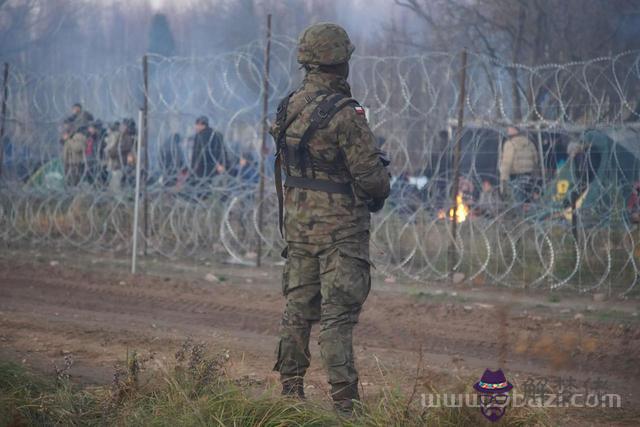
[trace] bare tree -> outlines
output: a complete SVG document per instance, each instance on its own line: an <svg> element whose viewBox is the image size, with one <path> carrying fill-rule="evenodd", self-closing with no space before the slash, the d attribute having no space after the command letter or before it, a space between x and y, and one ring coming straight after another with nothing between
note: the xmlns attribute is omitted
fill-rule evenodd
<svg viewBox="0 0 640 427"><path fill-rule="evenodd" d="M639 48L640 6L635 0L485 0L481 1L457 0L394 0L397 6L410 12L424 24L424 34L431 37L413 37L404 41L410 45L434 49L459 50L466 46L476 52L485 54L497 61L534 66L549 63L562 63L587 60L595 57L606 56L632 48ZM522 102L526 100L530 111L543 109L538 104L549 91L548 82L544 80L537 81L534 87L523 79L518 67L506 67L511 79L511 92L514 120L523 119ZM564 90L577 92L567 95L576 97L585 92L567 84ZM615 95L606 91L612 85L603 85L602 99ZM579 117L585 113L578 108L570 114ZM589 101L575 98L577 105Z"/></svg>
<svg viewBox="0 0 640 427"><path fill-rule="evenodd" d="M0 28L0 51L2 55L8 57L22 53L27 50L51 43L68 22L72 21L82 13L82 7L77 6L71 7L70 2L57 2L54 8L51 3L43 0L25 0L18 2L11 2L7 0L0 0L0 17L2 21Z"/></svg>

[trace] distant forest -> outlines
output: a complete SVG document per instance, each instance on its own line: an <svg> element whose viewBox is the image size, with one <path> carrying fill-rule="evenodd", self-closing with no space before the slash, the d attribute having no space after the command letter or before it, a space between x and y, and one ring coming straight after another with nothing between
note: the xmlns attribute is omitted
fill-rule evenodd
<svg viewBox="0 0 640 427"><path fill-rule="evenodd" d="M0 58L22 68L43 73L96 73L135 62L146 52L183 56L209 55L233 49L264 36L266 14L273 13L273 33L294 38L309 24L322 21L333 21L347 27L361 55L386 56L431 51L457 52L464 47L505 61L532 65L578 61L640 48L640 3L636 0L399 0L362 1L240 0L192 1L186 6L176 4L156 11L145 1L126 1L100 2L72 0L0 0Z"/></svg>

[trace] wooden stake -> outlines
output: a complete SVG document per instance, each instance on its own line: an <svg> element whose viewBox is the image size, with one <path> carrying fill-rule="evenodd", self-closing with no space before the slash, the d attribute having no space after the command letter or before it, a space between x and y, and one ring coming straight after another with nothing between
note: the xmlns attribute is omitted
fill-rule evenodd
<svg viewBox="0 0 640 427"><path fill-rule="evenodd" d="M458 102L459 106L454 150L453 167L453 186L451 191L452 205L452 209L449 213L453 212L451 220L451 230L452 240L450 244L449 252L451 261L450 270L453 276L454 270L457 263L457 252L456 248L457 228L457 224L458 220L457 215L457 199L459 183L461 148L461 141L463 133L464 109L466 94L466 82L467 52L465 48L462 52L462 66L460 76L460 89Z"/></svg>
<svg viewBox="0 0 640 427"><path fill-rule="evenodd" d="M0 179L2 175L2 170L4 158L4 140L6 117L8 93L9 64L9 63L7 61L4 65L3 80L3 90L2 103L0 115Z"/></svg>

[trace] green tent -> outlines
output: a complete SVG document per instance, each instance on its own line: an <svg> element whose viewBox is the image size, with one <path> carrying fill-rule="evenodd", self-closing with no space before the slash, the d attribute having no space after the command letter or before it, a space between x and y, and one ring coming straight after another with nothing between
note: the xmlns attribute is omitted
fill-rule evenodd
<svg viewBox="0 0 640 427"><path fill-rule="evenodd" d="M39 168L34 174L30 176L26 184L27 187L31 188L47 190L62 191L64 190L64 169L62 163L59 159L53 159Z"/></svg>
<svg viewBox="0 0 640 427"><path fill-rule="evenodd" d="M640 134L636 129L624 129L600 130L588 130L582 133L580 139L572 143L576 151L576 155L570 155L568 160L557 172L552 181L547 184L544 193L544 198L551 207L561 210L566 218L571 219L572 200L583 216L591 214L598 216L615 208L624 210L634 182L640 179Z"/></svg>

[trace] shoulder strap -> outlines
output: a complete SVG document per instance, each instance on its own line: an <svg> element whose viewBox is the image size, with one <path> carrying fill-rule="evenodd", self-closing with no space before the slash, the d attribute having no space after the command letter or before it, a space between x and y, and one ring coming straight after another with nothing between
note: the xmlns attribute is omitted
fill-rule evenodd
<svg viewBox="0 0 640 427"><path fill-rule="evenodd" d="M285 134L288 127L286 124L287 120L287 113L289 102L291 98L295 92L291 92L285 97L284 97L278 106L277 110L276 119L276 123L279 127L279 132L277 136L276 144L278 144Z"/></svg>
<svg viewBox="0 0 640 427"><path fill-rule="evenodd" d="M360 105L353 99L337 93L326 96L318 105L312 113L309 126L302 135L298 148L299 165L302 177L306 177L306 160L308 153L308 143L317 130L327 125L335 115L346 106L354 103Z"/></svg>
<svg viewBox="0 0 640 427"><path fill-rule="evenodd" d="M278 107L276 117L276 122L279 130L276 141L276 150L274 170L274 177L278 202L278 212L279 228L281 236L283 236L283 206L284 200L282 177L282 166L283 156L286 156L286 131L304 109L304 107L299 110L294 112L291 117L287 117L289 103L291 98L297 91L293 91L281 101ZM307 105L320 96L324 95L324 92L317 92L314 97L306 96ZM289 172L289 162L285 160L285 165L287 168L287 172Z"/></svg>
<svg viewBox="0 0 640 427"><path fill-rule="evenodd" d="M287 116L289 103L291 98L296 92L295 90L282 100L278 107L276 119L276 122L279 126L278 140L283 140L287 130L305 108L306 106L322 96L327 95L327 93L323 91L319 91L312 95L305 95L305 99L306 103L299 110L295 111L291 116Z"/></svg>
<svg viewBox="0 0 640 427"><path fill-rule="evenodd" d="M286 123L287 121L287 112L290 99L295 92L292 92L282 100L279 105L277 110L276 121L279 131L275 142L276 144L276 150L274 170L274 177L278 202L278 217L280 234L283 238L283 197L284 199L282 181L282 158L284 151L286 131L288 127Z"/></svg>

